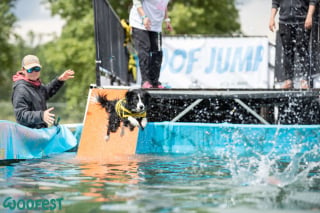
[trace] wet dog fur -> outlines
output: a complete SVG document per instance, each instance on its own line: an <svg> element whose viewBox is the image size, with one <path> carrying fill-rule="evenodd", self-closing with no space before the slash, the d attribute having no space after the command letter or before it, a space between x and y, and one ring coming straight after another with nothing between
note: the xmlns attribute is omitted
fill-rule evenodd
<svg viewBox="0 0 320 213"><path fill-rule="evenodd" d="M126 92L124 99L108 100L107 95L103 95L99 94L96 96L95 100L100 106L104 108L109 115L109 119L108 121L106 137L105 136L106 141L109 140L111 131L113 133L117 131L120 126L121 122L123 123L123 127L128 127L132 132L135 127L139 127L143 130L147 124L147 109L149 104L150 94L146 91L142 89L131 89ZM122 128L121 135L125 134L124 133L124 128ZM125 112L120 112L123 108Z"/></svg>

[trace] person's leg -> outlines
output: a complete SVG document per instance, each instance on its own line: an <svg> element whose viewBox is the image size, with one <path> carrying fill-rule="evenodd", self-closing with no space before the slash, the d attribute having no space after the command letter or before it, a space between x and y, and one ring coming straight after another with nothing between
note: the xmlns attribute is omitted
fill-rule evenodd
<svg viewBox="0 0 320 213"><path fill-rule="evenodd" d="M303 24L296 26L296 50L298 55L297 60L297 64L299 67L300 72L299 75L302 79L300 83L300 87L303 88L309 88L310 68L310 49L309 51L310 45L310 36L311 30L307 30L305 29Z"/></svg>
<svg viewBox="0 0 320 213"><path fill-rule="evenodd" d="M294 41L294 32L292 32L292 28L290 25L284 24L279 24L279 31L282 44L283 48L283 57L284 75L286 80L285 83L284 88L288 88L292 87L293 83L292 81L294 76L294 71L293 67L294 63Z"/></svg>
<svg viewBox="0 0 320 213"><path fill-rule="evenodd" d="M150 57L149 59L151 44L150 46L150 42L149 31L141 30L136 28L132 28L132 36L134 47L136 50L138 54L139 64L141 75L142 80L142 84L143 84L150 81L149 77Z"/></svg>
<svg viewBox="0 0 320 213"><path fill-rule="evenodd" d="M160 83L159 82L160 73L161 69L162 60L163 56L162 49L162 37L161 33L157 32L150 32L151 51L150 54L150 68L149 77L153 86L154 87L158 87Z"/></svg>

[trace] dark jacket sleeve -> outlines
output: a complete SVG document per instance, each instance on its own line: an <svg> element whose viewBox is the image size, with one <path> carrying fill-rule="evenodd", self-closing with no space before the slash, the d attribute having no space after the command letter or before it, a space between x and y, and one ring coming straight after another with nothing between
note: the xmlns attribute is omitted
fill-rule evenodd
<svg viewBox="0 0 320 213"><path fill-rule="evenodd" d="M272 0L272 8L277 8L277 10L280 6L279 0Z"/></svg>
<svg viewBox="0 0 320 213"><path fill-rule="evenodd" d="M314 5L318 4L319 0L310 0L309 3L309 5Z"/></svg>
<svg viewBox="0 0 320 213"><path fill-rule="evenodd" d="M34 112L31 108L32 104L28 103L33 100L28 100L29 95L28 95L24 86L22 85L18 85L14 90L13 92L12 101L14 108L14 112L16 116L17 122L23 125L31 127L40 127L44 125L45 125L42 119L43 115L43 111L39 110Z"/></svg>
<svg viewBox="0 0 320 213"><path fill-rule="evenodd" d="M60 88L64 85L64 81L59 81L58 78L53 79L49 84L48 84L44 86L47 95L46 96L46 100L47 100L56 94Z"/></svg>

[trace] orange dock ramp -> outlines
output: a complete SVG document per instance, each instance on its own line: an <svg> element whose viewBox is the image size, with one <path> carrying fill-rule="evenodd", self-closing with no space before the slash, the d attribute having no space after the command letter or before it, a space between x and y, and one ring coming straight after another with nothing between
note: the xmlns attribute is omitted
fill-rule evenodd
<svg viewBox="0 0 320 213"><path fill-rule="evenodd" d="M127 156L135 154L138 135L139 129L135 128L132 132L126 127L124 135L120 134L122 126L122 122L120 127L117 132L110 134L110 138L106 141L105 138L107 130L108 122L108 114L104 108L94 101L95 98L98 94L103 95L107 95L108 100L120 99L124 97L129 88L120 87L118 88L91 88L89 92L87 107L85 115L84 124L83 130L77 154L77 158L84 159L89 160L87 159L101 160L114 158L115 156L119 157Z"/></svg>

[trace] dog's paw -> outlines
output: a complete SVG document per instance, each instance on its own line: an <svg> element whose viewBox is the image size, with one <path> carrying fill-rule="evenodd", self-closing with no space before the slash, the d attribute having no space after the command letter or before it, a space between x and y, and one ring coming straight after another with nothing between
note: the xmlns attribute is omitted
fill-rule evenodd
<svg viewBox="0 0 320 213"><path fill-rule="evenodd" d="M105 137L105 141L108 142L110 138L110 135L106 135Z"/></svg>
<svg viewBox="0 0 320 213"><path fill-rule="evenodd" d="M144 129L146 127L147 123L147 118L143 118L141 121L141 127Z"/></svg>
<svg viewBox="0 0 320 213"><path fill-rule="evenodd" d="M139 121L134 118L135 117L129 116L128 119L131 125L135 127L140 126L139 122L137 122Z"/></svg>

